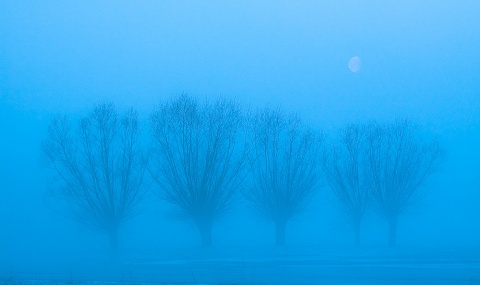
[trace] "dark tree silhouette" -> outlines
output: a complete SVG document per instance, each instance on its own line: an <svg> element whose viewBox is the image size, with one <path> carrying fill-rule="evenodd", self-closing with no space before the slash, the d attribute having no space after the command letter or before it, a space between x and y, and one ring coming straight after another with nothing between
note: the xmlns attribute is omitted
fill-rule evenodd
<svg viewBox="0 0 480 285"><path fill-rule="evenodd" d="M340 210L345 213L347 218L352 224L354 231L355 245L360 247L360 231L362 219L370 201L368 167L368 160L366 156L365 138L365 128L357 124L346 126L340 134L338 145L334 145L330 151L326 153L324 164L325 175L328 183L334 194Z"/></svg>
<svg viewBox="0 0 480 285"><path fill-rule="evenodd" d="M239 105L233 101L223 100L201 105L193 98L183 95L159 106L151 116L151 125L153 136L153 154L149 169L159 188L160 197L178 208L182 217L193 221L198 228L201 238L202 245L209 246L213 243L211 234L213 222L227 211L232 206L234 195L244 179L246 173L245 168L248 147L242 137L244 119Z"/></svg>
<svg viewBox="0 0 480 285"><path fill-rule="evenodd" d="M285 232L288 221L302 211L311 200L317 188L321 172L319 157L320 148L323 137L317 134L310 129L303 126L297 116L286 116L278 110L266 109L257 113L253 121L253 128L254 146L252 152L252 163L253 185L245 195L262 214L275 223L276 227L276 245L285 245Z"/></svg>
<svg viewBox="0 0 480 285"><path fill-rule="evenodd" d="M55 171L63 186L54 192L56 198L63 202L66 210L77 220L105 231L109 234L112 257L116 257L118 249L118 231L123 222L134 216L136 208L145 193L144 184L144 174L146 170L146 165L142 158L139 142L139 135L137 112L130 110L120 117L112 104L103 104L95 107L92 112L74 127L65 116L58 116L51 121L48 131L48 137L43 145L43 151L50 164Z"/></svg>
<svg viewBox="0 0 480 285"><path fill-rule="evenodd" d="M367 150L372 182L372 192L378 204L380 211L389 223L389 246L396 246L397 223L398 217L411 203L417 197L425 182L432 173L437 170L444 157L443 152L436 142L424 142L421 137L416 126L406 120L387 125L371 124L367 136Z"/></svg>

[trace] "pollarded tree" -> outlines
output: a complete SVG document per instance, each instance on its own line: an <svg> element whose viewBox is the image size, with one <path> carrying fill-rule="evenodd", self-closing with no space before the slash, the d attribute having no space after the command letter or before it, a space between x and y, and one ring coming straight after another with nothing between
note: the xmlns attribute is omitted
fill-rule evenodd
<svg viewBox="0 0 480 285"><path fill-rule="evenodd" d="M209 247L212 243L212 226L215 220L223 215L231 206L234 201L234 195L240 186L246 175L245 167L248 149L243 136L243 129L244 119L239 105L233 101L221 99L213 103L199 104L196 100L188 96L184 95L163 104L159 105L151 116L151 126L153 137L153 153L149 169L159 188L159 196L179 209L182 217L194 222L198 229L201 237L202 245Z"/></svg>
<svg viewBox="0 0 480 285"><path fill-rule="evenodd" d="M48 129L48 136L43 145L43 152L62 183L61 187L53 195L61 202L65 202L65 209L74 218L82 222L105 231L109 234L112 257L116 257L118 249L118 232L121 225L136 214L135 210L145 193L144 182L144 175L146 168L139 143L139 133L137 113L131 109L120 117L112 104L97 105L90 114L73 126L65 116L57 116L52 120Z"/></svg>
<svg viewBox="0 0 480 285"><path fill-rule="evenodd" d="M367 135L367 154L369 160L372 192L378 204L380 211L389 223L389 246L396 246L397 223L398 216L405 211L418 194L431 174L437 170L444 157L442 150L436 142L425 142L421 137L417 127L405 120L386 125L374 124L370 125Z"/></svg>
<svg viewBox="0 0 480 285"><path fill-rule="evenodd" d="M334 145L330 151L326 153L324 164L325 175L328 183L334 194L340 210L345 213L347 218L352 224L354 231L355 245L360 246L360 231L362 219L371 199L369 183L368 160L366 154L365 127L355 124L351 124L341 131L339 140L337 145Z"/></svg>
<svg viewBox="0 0 480 285"><path fill-rule="evenodd" d="M285 232L287 223L307 206L318 188L318 184L321 174L321 170L319 158L323 137L303 125L297 115L287 116L277 110L266 109L257 113L253 121L253 138L254 145L251 153L253 184L245 195L263 215L274 222L276 226L276 245L285 245Z"/></svg>

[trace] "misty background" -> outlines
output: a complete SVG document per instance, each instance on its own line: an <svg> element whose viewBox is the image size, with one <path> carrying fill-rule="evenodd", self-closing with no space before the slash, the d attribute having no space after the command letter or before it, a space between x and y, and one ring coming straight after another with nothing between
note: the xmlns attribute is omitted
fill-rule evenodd
<svg viewBox="0 0 480 285"><path fill-rule="evenodd" d="M52 211L48 205L48 192L53 173L42 164L41 142L46 138L48 124L53 115L63 113L76 117L86 114L96 103L113 102L121 111L131 107L139 110L144 132L148 133L147 119L156 104L183 93L201 98L235 98L243 105L254 109L269 105L300 114L304 122L326 132L327 139L333 139L346 124L407 118L420 125L425 136L437 138L448 154L440 170L427 181L424 197L399 218L398 247L480 247L480 40L480 2L474 1L264 1L121 1L1 1L0 6L0 265L0 269L47 260L57 263L74 256L107 251L107 239L103 233L93 231ZM120 241L122 251L161 251L166 248L199 246L197 230L191 225L169 217L167 204L154 197L142 205L143 210L121 230ZM353 242L349 226L332 207L330 189L325 185L307 210L288 224L287 244L294 246L351 246ZM213 227L214 246L273 246L274 225L259 218L247 203L241 202L236 209ZM369 211L362 232L364 246L386 246L386 222ZM357 55L363 62L358 73L348 70L348 60Z"/></svg>

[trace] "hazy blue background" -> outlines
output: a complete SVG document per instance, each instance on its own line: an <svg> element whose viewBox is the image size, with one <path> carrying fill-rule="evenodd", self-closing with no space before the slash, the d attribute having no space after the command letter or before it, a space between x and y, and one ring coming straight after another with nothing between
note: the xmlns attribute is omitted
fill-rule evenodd
<svg viewBox="0 0 480 285"><path fill-rule="evenodd" d="M3 266L46 259L59 260L82 252L103 251L108 239L56 214L46 207L45 199L52 173L42 166L40 147L49 120L53 114L66 112L75 115L88 111L95 103L113 101L120 109L133 106L146 118L154 104L184 92L204 98L235 97L243 104L258 108L268 103L301 113L305 121L325 130L330 138L346 123L407 117L421 125L428 136L435 135L449 153L441 171L428 180L426 197L399 219L398 246L480 246L480 1L135 1L4 1L0 3L0 262ZM160 250L165 247L197 246L198 238L195 227L167 218L164 205L154 200L145 206L144 212L123 229L120 246L127 250L145 249ZM328 189L324 188L309 210L287 226L287 243L292 245L349 246L353 243L350 229L328 203ZM214 227L214 243L221 246L252 245L271 245L274 241L274 226L260 220L244 206L240 207ZM366 218L363 238L365 246L386 246L386 223L372 213ZM362 67L357 74L348 69L348 60L354 56L361 57Z"/></svg>

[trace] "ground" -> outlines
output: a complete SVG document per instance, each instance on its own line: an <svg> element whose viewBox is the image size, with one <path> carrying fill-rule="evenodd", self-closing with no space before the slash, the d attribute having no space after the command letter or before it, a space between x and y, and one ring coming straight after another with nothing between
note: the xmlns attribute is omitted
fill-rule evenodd
<svg viewBox="0 0 480 285"><path fill-rule="evenodd" d="M254 247L230 248L214 248L203 248L165 249L158 252L124 252L122 260L114 265L98 264L71 269L67 276L59 271L29 272L12 272L0 280L0 284L215 284L356 284L386 284L431 285L452 284L480 285L480 249L430 249L422 248L414 249L394 248L337 248L303 247L264 248Z"/></svg>

